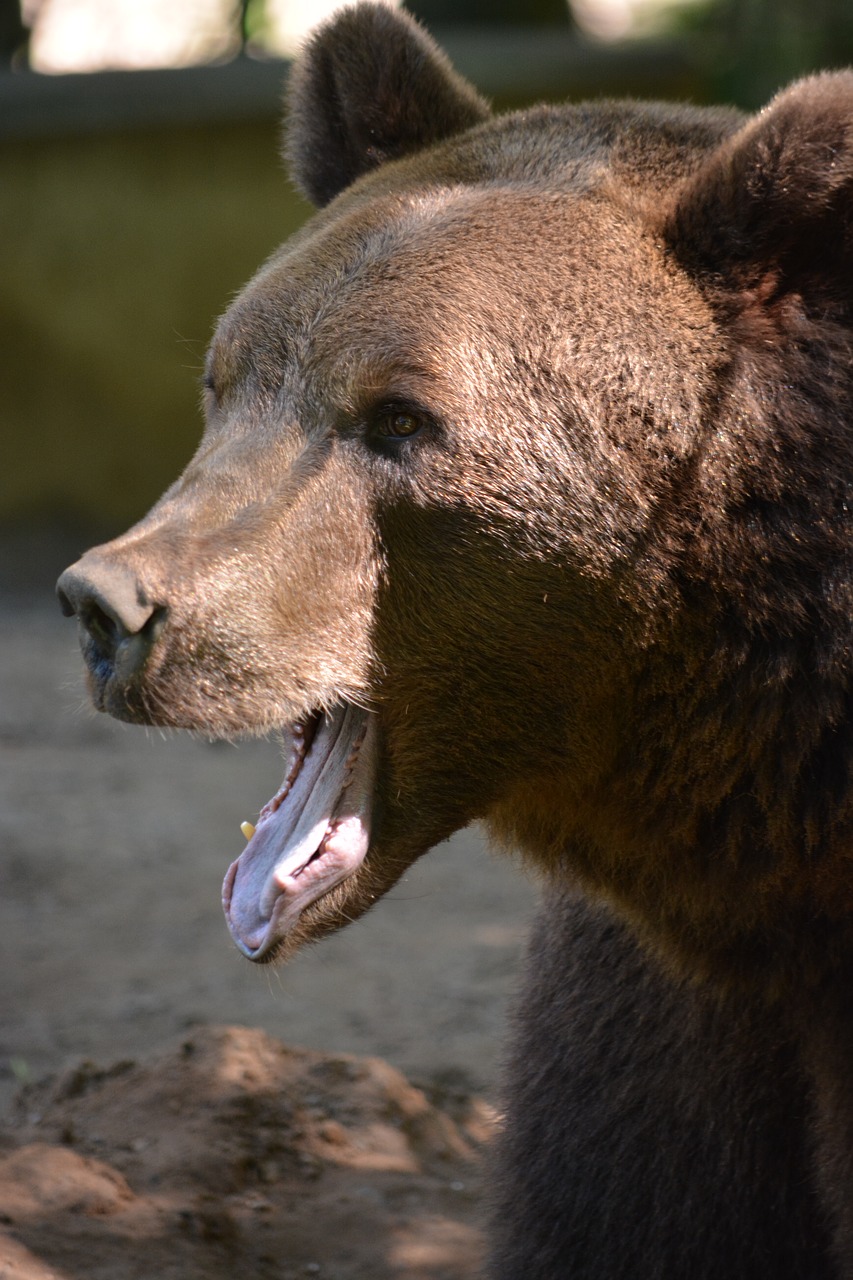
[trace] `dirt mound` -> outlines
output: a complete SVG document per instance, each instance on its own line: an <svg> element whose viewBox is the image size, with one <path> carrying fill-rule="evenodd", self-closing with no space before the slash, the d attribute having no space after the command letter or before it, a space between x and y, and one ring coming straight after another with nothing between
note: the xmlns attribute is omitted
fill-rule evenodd
<svg viewBox="0 0 853 1280"><path fill-rule="evenodd" d="M6 1280L228 1280L244 1275L259 1280L295 1280L310 1276L340 1280L461 1280L476 1276L482 1255L478 1205L480 1152L493 1122L485 1104L460 1095L431 1101L383 1060L290 1049L262 1031L238 1027L203 1027L179 1038L147 1061L121 1061L105 1069L84 1061L58 1079L22 1090L12 1122L0 1134L0 1275Z"/></svg>

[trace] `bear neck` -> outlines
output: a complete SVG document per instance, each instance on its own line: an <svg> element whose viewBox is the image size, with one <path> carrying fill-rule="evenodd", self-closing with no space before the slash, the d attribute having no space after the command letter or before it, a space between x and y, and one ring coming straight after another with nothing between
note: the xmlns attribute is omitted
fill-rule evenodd
<svg viewBox="0 0 853 1280"><path fill-rule="evenodd" d="M495 834L518 844L548 875L572 879L613 904L657 951L684 973L725 985L745 983L772 993L796 987L815 989L847 969L853 955L853 566L849 525L853 516L853 440L847 408L853 396L850 330L822 331L819 343L802 319L800 345L739 347L719 383L710 411L713 421L670 484L672 499L635 558L645 566L636 579L662 583L652 599L635 594L633 648L623 655L628 676L617 692L619 729L605 765L579 785L573 760L562 778L538 779L516 788L491 816Z"/></svg>

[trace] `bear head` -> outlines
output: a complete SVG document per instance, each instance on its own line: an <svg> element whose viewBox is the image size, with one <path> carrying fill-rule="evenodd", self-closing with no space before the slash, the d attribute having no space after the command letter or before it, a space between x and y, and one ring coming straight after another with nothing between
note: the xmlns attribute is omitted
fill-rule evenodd
<svg viewBox="0 0 853 1280"><path fill-rule="evenodd" d="M287 774L225 882L225 909L238 946L255 961L277 957L363 913L425 850L477 818L552 874L578 877L692 966L803 963L803 923L821 917L830 936L850 903L843 863L850 842L851 456L853 201L853 74L823 75L791 87L752 120L727 110L606 102L494 115L411 18L369 2L343 11L315 34L292 74L286 151L295 180L319 210L263 267L219 321L204 373L205 433L194 459L149 515L122 537L90 552L59 581L65 610L78 613L95 705L121 718L225 736L282 731Z"/></svg>

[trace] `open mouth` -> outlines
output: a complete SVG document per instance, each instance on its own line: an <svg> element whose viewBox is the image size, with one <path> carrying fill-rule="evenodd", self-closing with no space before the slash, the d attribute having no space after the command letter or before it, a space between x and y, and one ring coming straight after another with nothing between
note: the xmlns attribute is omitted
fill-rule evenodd
<svg viewBox="0 0 853 1280"><path fill-rule="evenodd" d="M247 957L256 961L270 959L275 949L307 907L353 874L360 866L368 850L376 754L375 716L351 704L342 702L328 713L319 712L304 723L295 725L285 734L288 762L282 787L262 810L254 830L246 823L249 843L225 875L222 898L227 923L236 944Z"/></svg>

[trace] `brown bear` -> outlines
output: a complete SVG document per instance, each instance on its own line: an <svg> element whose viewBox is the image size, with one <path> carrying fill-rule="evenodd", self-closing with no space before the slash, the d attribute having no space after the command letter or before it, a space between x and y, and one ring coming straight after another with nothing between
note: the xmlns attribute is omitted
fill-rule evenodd
<svg viewBox="0 0 853 1280"><path fill-rule="evenodd" d="M519 1006L496 1179L491 1274L501 1280L793 1280L853 1276L853 417L853 73L818 76L792 86L752 120L728 110L617 102L537 108L496 118L413 21L377 3L344 10L314 37L292 75L287 152L295 179L321 211L264 266L219 322L207 362L205 436L185 472L141 524L65 571L58 588L65 611L78 614L94 703L120 718L224 736L284 729L286 776L224 882L223 902L235 943L254 961L273 960L361 915L430 847L475 818L541 870L546 897Z"/></svg>

